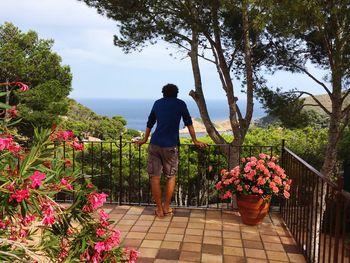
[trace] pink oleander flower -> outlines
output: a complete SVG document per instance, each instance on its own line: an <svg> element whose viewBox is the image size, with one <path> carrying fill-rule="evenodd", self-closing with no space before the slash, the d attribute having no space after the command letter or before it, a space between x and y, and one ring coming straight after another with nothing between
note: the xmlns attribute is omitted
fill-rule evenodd
<svg viewBox="0 0 350 263"><path fill-rule="evenodd" d="M68 168L72 166L72 161L68 159L65 159L64 161L64 165L67 169Z"/></svg>
<svg viewBox="0 0 350 263"><path fill-rule="evenodd" d="M140 252L134 249L129 250L128 248L124 248L124 254L128 256L129 256L129 260L128 263L136 263L136 261L140 254Z"/></svg>
<svg viewBox="0 0 350 263"><path fill-rule="evenodd" d="M60 182L61 182L61 186L62 184L66 189L71 190L73 190L73 187L70 183L68 178L67 177L63 177Z"/></svg>
<svg viewBox="0 0 350 263"><path fill-rule="evenodd" d="M96 237L103 237L105 234L105 230L102 228L100 228L96 230Z"/></svg>
<svg viewBox="0 0 350 263"><path fill-rule="evenodd" d="M19 217L21 221L21 223L23 226L27 226L36 219L36 217L33 213L33 215L28 215L28 214L23 218L20 214Z"/></svg>
<svg viewBox="0 0 350 263"><path fill-rule="evenodd" d="M100 253L105 250L106 250L105 243L103 242L96 242L95 247L94 245L95 252L96 250L99 254Z"/></svg>
<svg viewBox="0 0 350 263"><path fill-rule="evenodd" d="M45 225L50 225L54 224L55 220L56 219L52 216L44 216L42 223Z"/></svg>
<svg viewBox="0 0 350 263"><path fill-rule="evenodd" d="M13 143L13 139L12 136L7 136L9 137L1 138L0 139L0 150L8 149L11 144Z"/></svg>
<svg viewBox="0 0 350 263"><path fill-rule="evenodd" d="M72 131L57 131L52 135L54 135L54 139L59 140L65 141L69 141L73 139L75 135L74 134Z"/></svg>
<svg viewBox="0 0 350 263"><path fill-rule="evenodd" d="M29 181L30 180L32 181L31 186L32 188L37 189L42 185L42 179L43 181L46 177L46 175L38 171L36 171L29 177Z"/></svg>
<svg viewBox="0 0 350 263"><path fill-rule="evenodd" d="M12 106L11 108L6 110L6 111L8 114L10 118L16 118L17 116L17 111L16 106Z"/></svg>
<svg viewBox="0 0 350 263"><path fill-rule="evenodd" d="M16 82L15 85L17 85L20 89L21 92L24 92L29 90L29 89L28 85L25 84L21 82Z"/></svg>
<svg viewBox="0 0 350 263"><path fill-rule="evenodd" d="M72 146L73 149L77 151L81 151L84 150L84 145L83 143L79 143L75 141L73 141Z"/></svg>
<svg viewBox="0 0 350 263"><path fill-rule="evenodd" d="M29 195L29 190L27 189L18 189L20 190L15 190L15 193L10 196L9 201L15 200L19 203L24 200L28 199L30 194Z"/></svg>
<svg viewBox="0 0 350 263"><path fill-rule="evenodd" d="M101 194L95 193L97 192L91 192L88 197L91 205L92 209L96 209L102 206L108 196L108 195L102 192Z"/></svg>

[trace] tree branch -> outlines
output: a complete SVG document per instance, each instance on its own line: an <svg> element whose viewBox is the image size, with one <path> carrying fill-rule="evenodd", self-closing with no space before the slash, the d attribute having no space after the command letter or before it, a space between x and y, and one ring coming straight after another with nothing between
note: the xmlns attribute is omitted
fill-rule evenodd
<svg viewBox="0 0 350 263"><path fill-rule="evenodd" d="M304 91L300 91L296 90L298 91L287 92L284 94L293 93L300 93L300 96L304 94L307 95L308 95L314 99L314 100L318 105L319 106L324 110L326 114L331 115L331 113L312 93Z"/></svg>

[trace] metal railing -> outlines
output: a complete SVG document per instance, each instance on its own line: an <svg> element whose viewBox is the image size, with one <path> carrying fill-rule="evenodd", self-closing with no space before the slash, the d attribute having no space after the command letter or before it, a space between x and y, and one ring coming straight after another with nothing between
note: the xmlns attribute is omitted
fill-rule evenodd
<svg viewBox="0 0 350 263"><path fill-rule="evenodd" d="M341 180L336 184L331 181L284 146L282 156L282 166L285 170L287 175L293 180L291 191L290 199L282 203L280 207L282 216L293 237L301 249L308 262L335 262L350 262L350 193L343 191Z"/></svg>
<svg viewBox="0 0 350 263"><path fill-rule="evenodd" d="M129 141L124 141L121 136L119 141L111 142L84 142L84 151L80 152L76 152L70 147L63 147L64 151L64 157L73 159L73 169L78 171L86 177L90 177L93 183L98 187L99 191L103 191L109 195L108 202L112 203L123 204L153 205L153 201L151 196L150 179L147 173L147 145L139 146ZM190 144L182 144L179 148L179 168L176 177L176 187L172 204L173 206L182 207L197 207L218 208L227 207L231 204L225 203L223 204L216 191L215 186L221 169L230 168L230 164L239 162L240 156L245 157L259 154L261 151L273 155L280 155L281 150L281 146L248 146L234 147L227 145L208 145L207 149L201 150ZM66 201L72 197L65 194L61 194L57 196L57 201ZM166 179L162 177L161 183L164 184Z"/></svg>

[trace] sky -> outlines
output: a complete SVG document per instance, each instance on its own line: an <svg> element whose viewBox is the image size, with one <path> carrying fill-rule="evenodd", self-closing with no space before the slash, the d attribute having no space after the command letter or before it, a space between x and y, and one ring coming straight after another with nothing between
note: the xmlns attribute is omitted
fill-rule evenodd
<svg viewBox="0 0 350 263"><path fill-rule="evenodd" d="M117 32L116 22L100 15L92 8L81 2L74 0L0 0L0 23L11 22L23 32L30 30L36 31L41 39L51 39L55 41L53 48L62 58L62 64L69 65L73 75L72 90L70 97L75 99L84 98L111 98L115 99L134 98L145 98L149 99L161 97L161 87L168 83L175 83L180 88L179 97L190 100L188 93L194 86L191 68L190 60L171 46L165 43L161 43L146 47L143 51L130 54L124 54L122 49L113 45L113 37ZM281 72L272 76L267 75L268 85L282 87L286 90L298 87L316 94L324 93L312 80L303 75ZM225 99L225 94L221 87L215 67L207 62L201 60L201 66L203 81L203 87L206 98L211 99ZM317 76L321 76L321 72L313 69ZM239 83L234 81L234 85L240 90ZM244 98L244 94L237 93L239 98Z"/></svg>

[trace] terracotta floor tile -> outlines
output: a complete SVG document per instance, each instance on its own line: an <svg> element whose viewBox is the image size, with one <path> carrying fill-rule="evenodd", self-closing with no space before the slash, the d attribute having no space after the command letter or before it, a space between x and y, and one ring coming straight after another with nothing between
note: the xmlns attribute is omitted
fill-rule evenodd
<svg viewBox="0 0 350 263"><path fill-rule="evenodd" d="M257 232L256 234L254 233L245 233L243 234L242 235L242 239L256 241L261 241L260 236Z"/></svg>
<svg viewBox="0 0 350 263"><path fill-rule="evenodd" d="M241 238L241 234L240 232L224 231L223 232L223 237L226 238L232 238L239 239Z"/></svg>
<svg viewBox="0 0 350 263"><path fill-rule="evenodd" d="M238 256L224 255L224 263L246 263L246 259L243 257Z"/></svg>
<svg viewBox="0 0 350 263"><path fill-rule="evenodd" d="M155 259L153 258L148 258L140 257L137 259L137 263L154 263Z"/></svg>
<svg viewBox="0 0 350 263"><path fill-rule="evenodd" d="M125 220L135 220L139 219L140 216L139 215L129 214L125 214L122 219Z"/></svg>
<svg viewBox="0 0 350 263"><path fill-rule="evenodd" d="M198 235L202 236L204 231L205 230L199 229L195 229L187 228L186 231L186 235Z"/></svg>
<svg viewBox="0 0 350 263"><path fill-rule="evenodd" d="M204 232L204 236L209 236L218 237L222 237L222 231L212 230L205 230Z"/></svg>
<svg viewBox="0 0 350 263"><path fill-rule="evenodd" d="M123 242L123 246L125 247L132 248L137 248L141 245L142 239L127 239L129 238L125 239Z"/></svg>
<svg viewBox="0 0 350 263"><path fill-rule="evenodd" d="M154 263L178 263L178 260L174 260L162 259L155 259Z"/></svg>
<svg viewBox="0 0 350 263"><path fill-rule="evenodd" d="M288 262L289 260L287 254L285 252L271 251L266 251L268 259L271 260L275 260L286 261Z"/></svg>
<svg viewBox="0 0 350 263"><path fill-rule="evenodd" d="M224 255L229 255L242 257L244 256L244 252L243 248L235 247L227 247L225 245L223 251Z"/></svg>
<svg viewBox="0 0 350 263"><path fill-rule="evenodd" d="M221 226L222 222L223 221L216 219L210 219L206 218L205 223L208 224L220 224Z"/></svg>
<svg viewBox="0 0 350 263"><path fill-rule="evenodd" d="M146 215L142 214L139 218L139 220L154 221L154 215Z"/></svg>
<svg viewBox="0 0 350 263"><path fill-rule="evenodd" d="M122 232L128 232L132 227L132 225L125 225L117 224L115 227L115 228L120 230Z"/></svg>
<svg viewBox="0 0 350 263"><path fill-rule="evenodd" d="M291 237L280 237L282 243L285 244L292 245L296 244L295 240Z"/></svg>
<svg viewBox="0 0 350 263"><path fill-rule="evenodd" d="M204 229L205 225L205 223L196 222L192 222L190 221L187 226L187 228L194 229Z"/></svg>
<svg viewBox="0 0 350 263"><path fill-rule="evenodd" d="M277 243L281 243L281 240L279 236L271 236L264 234L265 235L261 235L261 238L263 242L270 242Z"/></svg>
<svg viewBox="0 0 350 263"><path fill-rule="evenodd" d="M144 233L140 232L129 232L126 236L126 238L133 239L143 239L146 235L145 231Z"/></svg>
<svg viewBox="0 0 350 263"><path fill-rule="evenodd" d="M149 230L150 233L166 233L166 232L168 228L166 227L152 226Z"/></svg>
<svg viewBox="0 0 350 263"><path fill-rule="evenodd" d="M139 226L135 225L129 230L132 232L146 232L148 231L150 227L148 226Z"/></svg>
<svg viewBox="0 0 350 263"><path fill-rule="evenodd" d="M165 236L165 233L147 233L145 237L145 239L150 240L163 240Z"/></svg>
<svg viewBox="0 0 350 263"><path fill-rule="evenodd" d="M247 258L246 261L246 263L269 263L269 261L264 259L251 258Z"/></svg>
<svg viewBox="0 0 350 263"><path fill-rule="evenodd" d="M163 241L161 245L161 248L168 249L174 249L179 250L181 246L182 242L174 241Z"/></svg>
<svg viewBox="0 0 350 263"><path fill-rule="evenodd" d="M184 228L179 228L169 227L167 231L167 234L184 234L186 229Z"/></svg>
<svg viewBox="0 0 350 263"><path fill-rule="evenodd" d="M153 222L152 226L163 227L168 227L170 223L169 221L154 221L154 224Z"/></svg>
<svg viewBox="0 0 350 263"><path fill-rule="evenodd" d="M156 257L158 253L158 249L152 248L144 248L140 247L138 251L140 252L140 256L146 258L154 258Z"/></svg>
<svg viewBox="0 0 350 263"><path fill-rule="evenodd" d="M198 243L187 242L183 242L181 250L183 251L200 252L201 252L202 244Z"/></svg>
<svg viewBox="0 0 350 263"><path fill-rule="evenodd" d="M271 215L258 226L248 226L243 224L237 211L224 211L176 208L176 215L162 218L158 218L153 215L154 207L146 207L118 206L108 205L111 219L117 222L111 225L122 232L121 236L125 238L123 242L124 246L137 249L142 253L136 263L180 263L201 262L206 263L265 262L273 263L282 262L289 262L302 263L306 262L290 233L282 224L279 216Z"/></svg>
<svg viewBox="0 0 350 263"><path fill-rule="evenodd" d="M259 232L259 230L257 226L241 226L240 231L246 233L258 234Z"/></svg>
<svg viewBox="0 0 350 263"><path fill-rule="evenodd" d="M238 232L240 231L240 227L239 224L224 224L223 227L223 231L231 231Z"/></svg>
<svg viewBox="0 0 350 263"><path fill-rule="evenodd" d="M160 240L144 240L141 244L140 248L141 247L152 248L160 248L162 241Z"/></svg>
<svg viewBox="0 0 350 263"><path fill-rule="evenodd" d="M190 216L191 218L195 217L196 218L205 218L205 212L203 211L198 211L200 210L196 211L193 211L192 209Z"/></svg>
<svg viewBox="0 0 350 263"><path fill-rule="evenodd" d="M201 262L201 253L197 252L183 251L181 251L180 258L181 261L194 262Z"/></svg>
<svg viewBox="0 0 350 263"><path fill-rule="evenodd" d="M175 216L172 218L172 222L188 222L189 218L188 220L188 217L179 217Z"/></svg>
<svg viewBox="0 0 350 263"><path fill-rule="evenodd" d="M263 243L260 241L244 240L243 241L243 246L246 248L264 249Z"/></svg>
<svg viewBox="0 0 350 263"><path fill-rule="evenodd" d="M285 251L285 250L282 244L268 242L264 242L264 244L265 250L274 251Z"/></svg>
<svg viewBox="0 0 350 263"><path fill-rule="evenodd" d="M156 259L160 259L175 260L179 260L180 256L180 250L168 249L162 249L164 248L160 249L156 257Z"/></svg>
<svg viewBox="0 0 350 263"><path fill-rule="evenodd" d="M189 220L189 223L205 223L205 219L203 218L192 218L192 216Z"/></svg>
<svg viewBox="0 0 350 263"><path fill-rule="evenodd" d="M282 244L283 248L284 248L285 252L295 254L302 254L302 252L301 248L300 248L296 245Z"/></svg>
<svg viewBox="0 0 350 263"><path fill-rule="evenodd" d="M223 250L221 245L207 244L203 244L202 247L202 253L212 254L221 255L223 254Z"/></svg>
<svg viewBox="0 0 350 263"><path fill-rule="evenodd" d="M245 256L249 258L250 258L265 259L263 260L267 259L267 258L266 254L264 250L260 249L245 248L244 250L245 252Z"/></svg>
<svg viewBox="0 0 350 263"><path fill-rule="evenodd" d="M223 261L223 256L221 255L215 255L203 253L201 255L201 262L204 263L222 263Z"/></svg>
<svg viewBox="0 0 350 263"><path fill-rule="evenodd" d="M241 239L236 239L224 238L223 241L223 245L226 246L241 247L243 247L243 243Z"/></svg>
<svg viewBox="0 0 350 263"><path fill-rule="evenodd" d="M121 219L122 224L125 225L134 225L136 221L137 220L133 220L129 219L127 220Z"/></svg>
<svg viewBox="0 0 350 263"><path fill-rule="evenodd" d="M130 214L141 214L145 208L146 207L138 206L131 206L127 213Z"/></svg>
<svg viewBox="0 0 350 263"><path fill-rule="evenodd" d="M205 225L205 229L208 230L214 230L221 231L222 229L222 224L208 223L206 224Z"/></svg>
<svg viewBox="0 0 350 263"><path fill-rule="evenodd" d="M204 236L190 235L186 235L185 234L184 239L183 241L186 242L201 243L202 243L203 237Z"/></svg>
<svg viewBox="0 0 350 263"><path fill-rule="evenodd" d="M184 228L188 227L187 222L171 222L169 226L170 227L180 228Z"/></svg>
<svg viewBox="0 0 350 263"><path fill-rule="evenodd" d="M153 221L139 220L136 222L135 221L135 226L148 226L150 227L153 223Z"/></svg>
<svg viewBox="0 0 350 263"><path fill-rule="evenodd" d="M290 261L290 262L301 263L306 263L306 261L303 255L301 254L287 253L288 257Z"/></svg>
<svg viewBox="0 0 350 263"><path fill-rule="evenodd" d="M222 238L216 237L204 236L203 241L203 243L207 244L222 245Z"/></svg>
<svg viewBox="0 0 350 263"><path fill-rule="evenodd" d="M184 236L185 235L175 234L166 234L164 238L165 241L176 241L181 242L183 240Z"/></svg>

